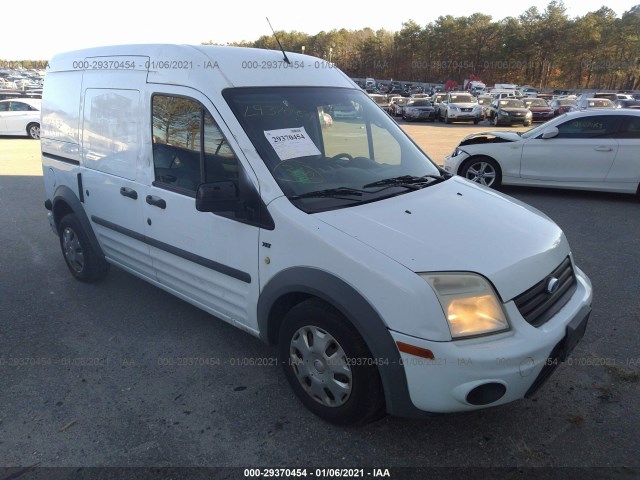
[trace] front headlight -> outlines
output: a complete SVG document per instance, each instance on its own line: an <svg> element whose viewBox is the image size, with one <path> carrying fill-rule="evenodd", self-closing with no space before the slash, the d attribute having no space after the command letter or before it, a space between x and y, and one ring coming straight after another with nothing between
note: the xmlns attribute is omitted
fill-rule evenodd
<svg viewBox="0 0 640 480"><path fill-rule="evenodd" d="M452 158L458 156L461 152L462 154L462 150L458 149L460 148L455 148L452 154L451 155Z"/></svg>
<svg viewBox="0 0 640 480"><path fill-rule="evenodd" d="M500 110L498 111L499 115L504 116L509 116L509 113L503 110Z"/></svg>
<svg viewBox="0 0 640 480"><path fill-rule="evenodd" d="M456 106L449 106L450 111L453 112L458 112L460 111L458 107Z"/></svg>
<svg viewBox="0 0 640 480"><path fill-rule="evenodd" d="M532 112L530 110L527 114L526 112L526 117L530 117L532 116Z"/></svg>
<svg viewBox="0 0 640 480"><path fill-rule="evenodd" d="M460 338L497 333L508 330L510 328L500 302L494 290L486 279L476 274L468 273L446 273L428 274L419 274L433 289L440 303L448 323L453 338Z"/></svg>

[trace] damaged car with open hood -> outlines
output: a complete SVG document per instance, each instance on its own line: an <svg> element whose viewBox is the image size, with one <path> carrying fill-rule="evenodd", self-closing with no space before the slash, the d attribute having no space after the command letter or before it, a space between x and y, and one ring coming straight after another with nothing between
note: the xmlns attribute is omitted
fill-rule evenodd
<svg viewBox="0 0 640 480"><path fill-rule="evenodd" d="M466 136L444 161L445 170L486 186L496 188L502 185L517 185L617 192L640 195L640 111L612 109L568 112L527 131L487 131Z"/></svg>

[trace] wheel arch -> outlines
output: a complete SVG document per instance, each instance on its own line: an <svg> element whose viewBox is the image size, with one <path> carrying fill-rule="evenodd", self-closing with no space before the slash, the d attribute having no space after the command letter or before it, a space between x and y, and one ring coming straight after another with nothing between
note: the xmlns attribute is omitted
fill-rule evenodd
<svg viewBox="0 0 640 480"><path fill-rule="evenodd" d="M496 164L502 174L502 169L499 163L495 158L490 155L483 153L477 153L472 155L467 158L460 164L458 168L458 172L462 172L465 167L471 163L480 159L488 159L496 163Z"/></svg>
<svg viewBox="0 0 640 480"><path fill-rule="evenodd" d="M104 257L104 254L95 235L92 226L79 198L69 187L61 184L55 191L52 202L52 210L55 228L59 233L59 225L61 220L68 214L74 214L81 224L85 233L95 252Z"/></svg>
<svg viewBox="0 0 640 480"><path fill-rule="evenodd" d="M327 303L339 311L359 333L374 359L388 359L388 365L379 365L378 370L383 387L387 412L399 416L424 416L425 412L419 410L411 403L406 377L399 352L383 320L371 304L353 287L341 279L328 272L310 267L295 267L280 272L267 283L261 292L257 307L258 323L261 338L270 345L277 344L279 331L285 314L294 306L308 299L317 298Z"/></svg>

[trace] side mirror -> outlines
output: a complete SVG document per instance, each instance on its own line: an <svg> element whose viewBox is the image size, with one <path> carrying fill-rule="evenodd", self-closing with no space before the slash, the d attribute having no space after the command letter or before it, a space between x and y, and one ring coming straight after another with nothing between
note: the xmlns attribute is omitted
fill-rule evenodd
<svg viewBox="0 0 640 480"><path fill-rule="evenodd" d="M559 133L559 131L557 127L549 127L549 128L545 130L542 134L541 138L544 139L548 139L556 137Z"/></svg>
<svg viewBox="0 0 640 480"><path fill-rule="evenodd" d="M236 183L229 181L216 182L201 184L196 193L196 210L203 212L211 212L215 213L222 212L239 212L242 208L242 204Z"/></svg>

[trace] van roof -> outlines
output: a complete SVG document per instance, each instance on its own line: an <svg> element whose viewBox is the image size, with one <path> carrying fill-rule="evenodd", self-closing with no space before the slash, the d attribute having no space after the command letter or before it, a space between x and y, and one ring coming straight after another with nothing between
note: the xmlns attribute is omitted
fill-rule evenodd
<svg viewBox="0 0 640 480"><path fill-rule="evenodd" d="M193 85L201 83L210 85L215 78L217 88L259 86L330 86L358 88L352 80L330 62L314 57L297 53L286 52L291 64L285 63L282 51L239 47L199 45L137 44L99 47L68 52L56 55L50 60L48 73L78 70L98 70L113 72L132 70L148 72L147 83L176 83L186 85Z"/></svg>

